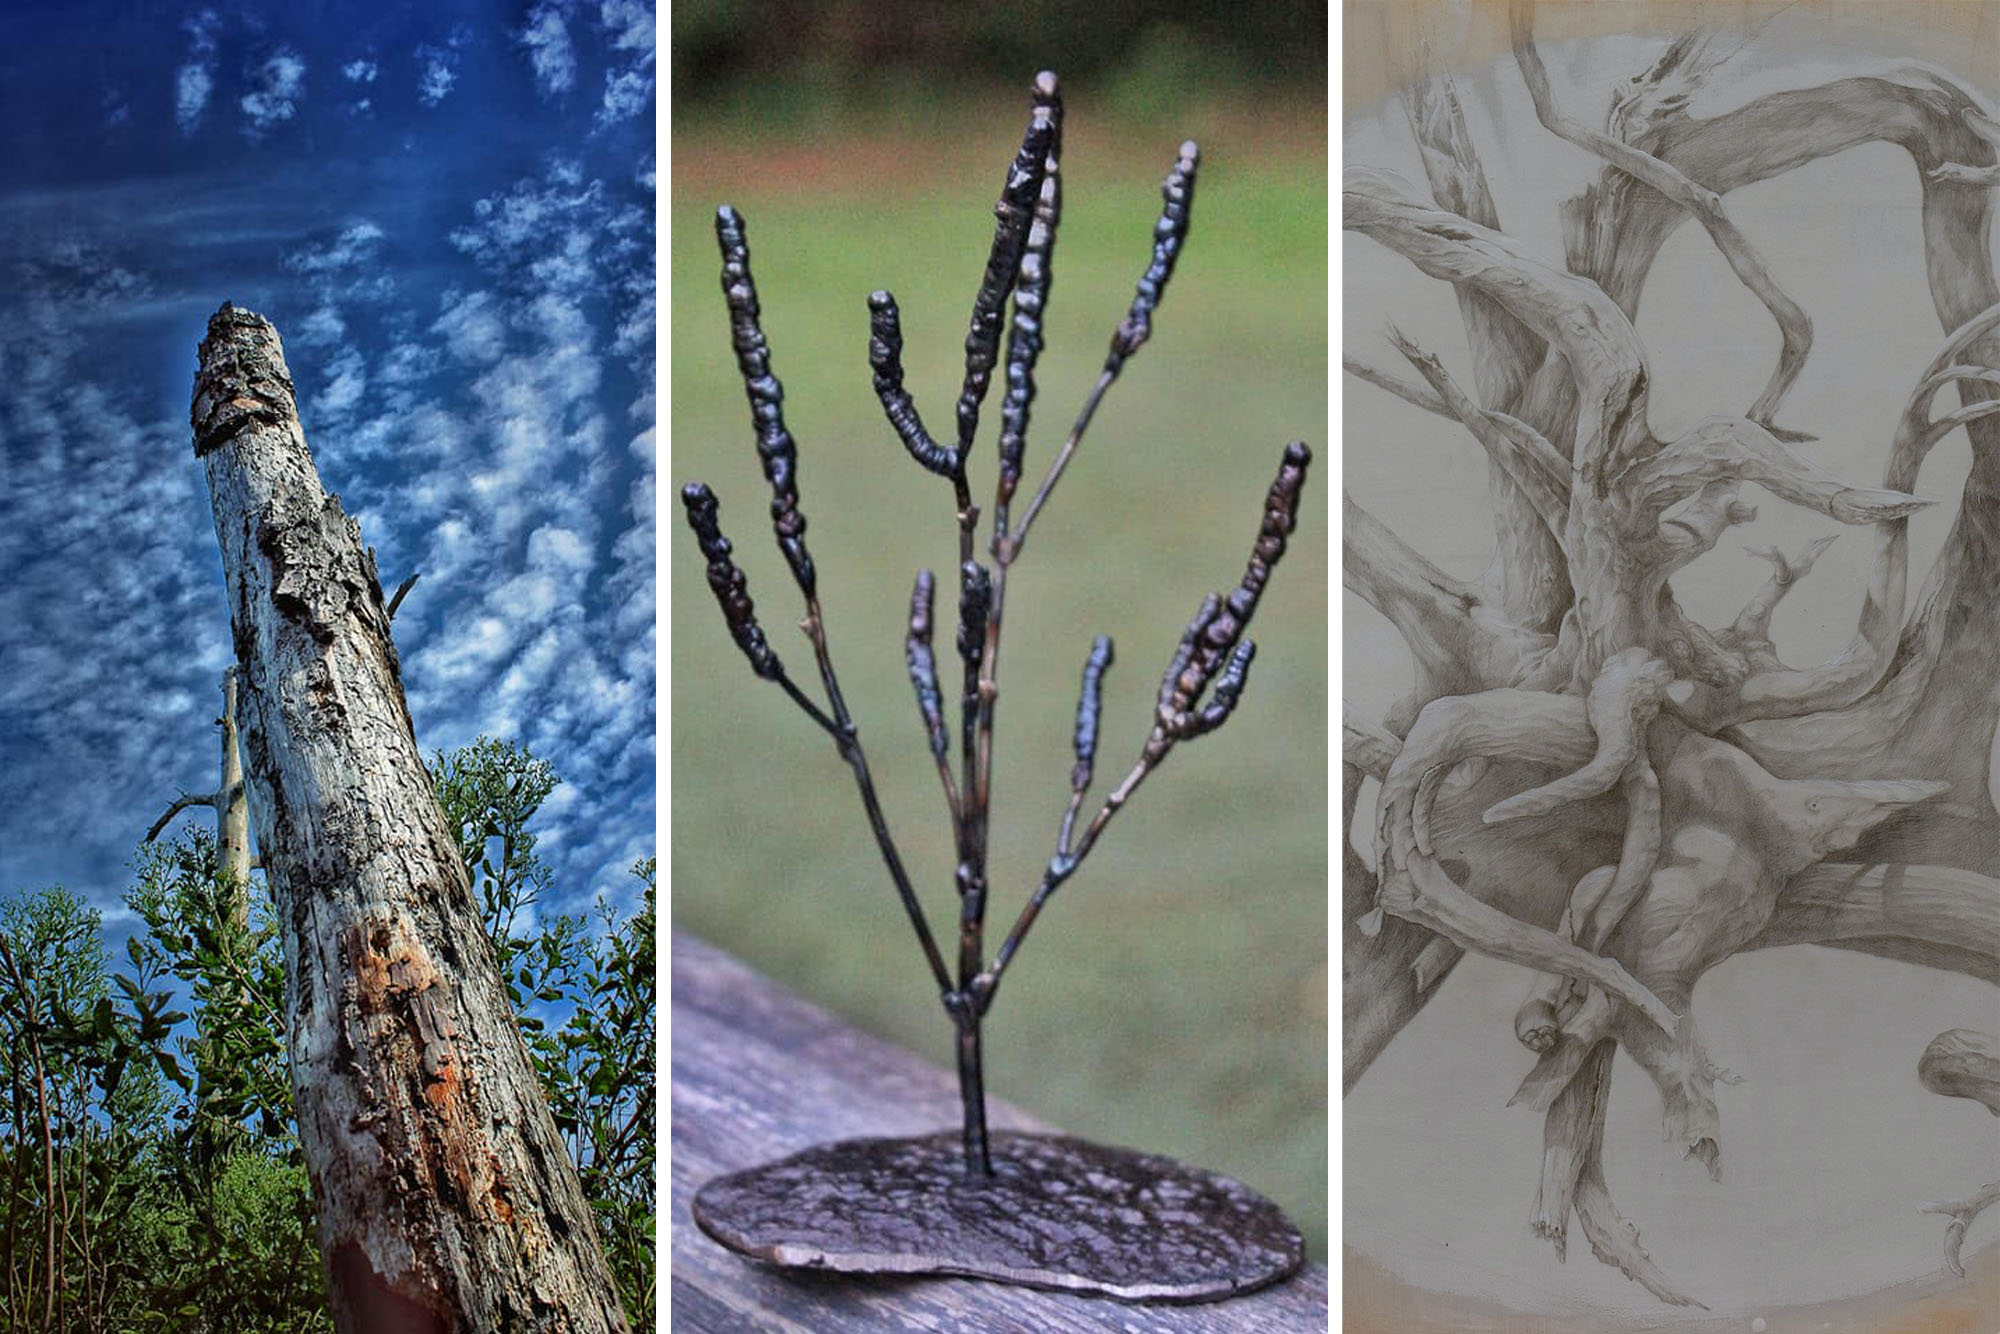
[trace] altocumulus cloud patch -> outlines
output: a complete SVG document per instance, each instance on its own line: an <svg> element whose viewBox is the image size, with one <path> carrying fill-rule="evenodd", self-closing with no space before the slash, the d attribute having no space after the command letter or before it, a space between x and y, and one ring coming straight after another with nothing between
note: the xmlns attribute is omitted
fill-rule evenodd
<svg viewBox="0 0 2000 1334"><path fill-rule="evenodd" d="M176 793L212 787L219 673L232 656L211 518L185 422L195 346L208 315L226 298L270 316L285 336L306 429L327 484L360 521L387 584L422 573L395 622L411 707L427 751L494 734L520 739L564 775L542 839L565 911L634 890L625 867L653 851L653 306L652 21L646 6L447 3L405 12L354 2L295 16L195 5L131 12L102 2L0 17L0 36L44 54L0 94L12 170L0 198L0 441L10 482L0 495L0 749L0 891L63 882L106 909L118 903L136 841Z"/></svg>

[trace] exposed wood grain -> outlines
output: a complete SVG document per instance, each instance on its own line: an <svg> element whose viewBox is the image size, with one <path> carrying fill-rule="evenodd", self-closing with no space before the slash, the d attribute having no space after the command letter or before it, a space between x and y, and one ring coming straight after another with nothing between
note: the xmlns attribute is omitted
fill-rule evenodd
<svg viewBox="0 0 2000 1334"><path fill-rule="evenodd" d="M891 1331L998 1334L1222 1334L1226 1331L1303 1331L1328 1329L1326 1270L1312 1265L1292 1281L1247 1297L1205 1306L1139 1306L954 1279L857 1279L790 1274L745 1262L700 1233L687 1212L692 1193L712 1176L800 1151L815 1143L854 1136L915 1134L956 1125L959 1109L954 1077L902 1049L854 1030L704 943L677 933L672 942L671 1310L675 1329L702 1334L779 1331L789 1334L884 1334ZM990 1100L990 1121L996 1128L1052 1129L1003 1102Z"/></svg>

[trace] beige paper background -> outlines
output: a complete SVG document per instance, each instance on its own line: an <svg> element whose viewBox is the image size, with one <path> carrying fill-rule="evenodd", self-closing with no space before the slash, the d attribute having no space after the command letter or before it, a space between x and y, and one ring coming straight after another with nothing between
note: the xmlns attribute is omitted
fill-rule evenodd
<svg viewBox="0 0 2000 1334"><path fill-rule="evenodd" d="M1709 1317L1667 1308L1574 1242L1567 1265L1526 1228L1539 1161L1541 1117L1503 1105L1530 1062L1512 1039L1509 1018L1526 985L1521 969L1468 958L1344 1102L1346 1327L1389 1330L1747 1329L1760 1316L1771 1330L2000 1330L2000 1216L1979 1219L1965 1245L1972 1280L1940 1282L1942 1220L1915 1212L1921 1201L1965 1195L2000 1174L2000 1123L1972 1103L1930 1095L1915 1080L1915 1058L1938 1030L2000 1025L2000 992L1985 984L1841 952L1792 948L1734 959L1704 980L1695 1003L1713 1057L1745 1079L1720 1091L1725 1179L1717 1185L1662 1144L1651 1083L1622 1055L1613 1085L1605 1154L1612 1191L1662 1268L1712 1307ZM1901 149L1873 144L1731 195L1730 213L1815 321L1816 345L1784 417L1822 437L1812 456L1863 485L1878 479L1895 413L1942 337L1923 281L1914 169ZM1544 5L1535 24L1560 102L1574 115L1601 117L1612 84L1647 65L1665 34L1698 19L1747 38L1692 111L1709 116L1764 93L1914 59L1942 65L1992 97L2000 77L2000 4L1598 5ZM1385 96L1416 67L1422 45L1453 71L1505 228L1546 255L1560 256L1555 206L1596 174L1596 163L1538 127L1506 45L1505 5L1350 3L1345 6L1345 161L1422 175L1400 106ZM1666 436L1753 399L1775 361L1776 331L1697 227L1678 230L1656 263L1638 323L1654 369L1653 422ZM1492 551L1481 458L1465 433L1350 378L1344 401L1344 483L1362 505L1454 575L1476 575ZM1381 334L1391 321L1471 378L1452 293L1363 237L1344 240L1344 353L1401 372ZM1791 662L1816 661L1850 635L1870 549L1865 533L1848 529L1777 614L1776 637ZM1377 717L1408 686L1408 656L1384 620L1347 596L1343 694ZM1709 623L1724 623L1768 569L1730 541L1675 580L1683 602ZM1913 523L1912 578L1927 568L1949 526L1968 460L1963 435L1940 445L1917 490L1945 502ZM1741 539L1793 549L1835 526L1756 494L1761 518Z"/></svg>

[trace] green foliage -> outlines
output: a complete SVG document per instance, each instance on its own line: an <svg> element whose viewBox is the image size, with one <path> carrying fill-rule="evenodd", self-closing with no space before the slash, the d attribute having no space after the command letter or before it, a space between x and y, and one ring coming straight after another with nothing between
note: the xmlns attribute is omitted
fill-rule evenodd
<svg viewBox="0 0 2000 1334"><path fill-rule="evenodd" d="M482 736L459 751L436 753L430 768L439 803L456 837L503 974L523 942L517 930L524 912L530 914L553 878L535 854L536 838L526 825L560 781L551 766L516 743ZM517 1009L524 1005L521 994L513 995Z"/></svg>
<svg viewBox="0 0 2000 1334"><path fill-rule="evenodd" d="M211 834L191 830L171 845L142 847L127 904L143 929L125 942L126 971L109 972L101 915L58 887L0 901L0 1334L112 1330L308 1334L331 1329L308 1176L294 1126L285 1042L283 943L267 897L223 873ZM553 882L529 824L559 781L550 765L513 743L485 739L435 759L433 774L441 805L452 823L552 1112L576 1161L633 1327L654 1324L654 1184L655 896L652 860L633 868L643 887L630 913L600 902L594 918L536 913Z"/></svg>

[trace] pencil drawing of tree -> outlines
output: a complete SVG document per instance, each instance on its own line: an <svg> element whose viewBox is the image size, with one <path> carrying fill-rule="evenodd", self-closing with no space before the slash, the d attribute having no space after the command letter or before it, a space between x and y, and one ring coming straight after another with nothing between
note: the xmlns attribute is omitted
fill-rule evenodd
<svg viewBox="0 0 2000 1334"><path fill-rule="evenodd" d="M1409 693L1381 719L1348 711L1344 732L1343 984L1346 1088L1414 1017L1467 949L1531 967L1539 979L1513 1017L1514 1035L1537 1059L1514 1098L1546 1116L1535 1229L1563 1252L1573 1216L1594 1253L1669 1303L1697 1304L1650 1259L1607 1188L1601 1149L1612 1052L1621 1045L1656 1085L1669 1141L1719 1178L1723 1138L1711 1062L1689 1007L1701 976L1734 954L1800 942L1832 946L2000 982L2000 818L1989 783L2000 700L2000 299L1991 252L1993 187L2000 182L2000 129L1974 92L1933 69L1835 79L1697 118L1688 107L1727 52L1709 36L1683 36L1614 92L1600 128L1558 102L1532 34L1532 4L1513 7L1513 58L1543 130L1602 163L1593 185L1562 204L1560 263L1505 232L1451 80L1427 75L1403 93L1426 180L1350 165L1344 183L1344 224L1454 290L1474 372L1461 384L1433 349L1386 331L1412 373L1349 360L1349 374L1435 414L1484 451L1497 552L1482 578L1447 575L1348 497L1344 529L1346 584L1394 624L1416 667ZM1900 147L1915 166L1926 274L1942 340L1912 383L1877 477L1837 477L1814 462L1811 438L1785 426L1786 399L1812 349L1813 324L1764 259L1787 238L1747 235L1730 219L1730 193L1870 142ZM1691 219L1768 314L1773 367L1755 400L1663 437L1649 415L1650 353L1634 329L1650 269L1671 232ZM1826 535L1797 550L1759 549L1771 572L1726 622L1702 623L1676 598L1675 574L1757 517L1745 487L1825 516ZM1793 665L1772 640L1773 609L1811 570L1840 524L1874 545L1866 586L1851 590L1852 641L1823 663ZM1927 453L1962 428L1973 458L1950 537L1919 587L1910 587L1909 526ZM2000 1040L1962 1028L1938 1036L1916 1065L1923 1087L2000 1109ZM1947 1205L1946 1261L1954 1270L1967 1223L2000 1196L1999 1183ZM1368 779L1380 782L1372 860L1357 853L1351 827Z"/></svg>

